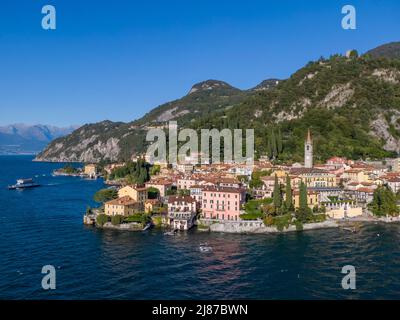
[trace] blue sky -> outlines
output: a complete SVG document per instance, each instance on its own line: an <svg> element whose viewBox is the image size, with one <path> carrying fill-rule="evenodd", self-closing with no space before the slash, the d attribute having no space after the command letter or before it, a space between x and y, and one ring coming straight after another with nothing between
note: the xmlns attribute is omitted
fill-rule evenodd
<svg viewBox="0 0 400 320"><path fill-rule="evenodd" d="M158 105L185 95L193 84L208 79L223 80L241 89L247 89L268 78L285 78L310 61L354 48L362 52L384 43L400 40L400 0L324 1L287 0L273 1L204 0L134 1L20 0L4 1L0 1L0 125L15 123L66 125L90 123L107 119L115 121L132 121ZM342 30L341 25L341 8L348 3L357 8L357 30ZM41 7L47 4L54 5L57 11L57 30L43 30L41 26Z"/></svg>

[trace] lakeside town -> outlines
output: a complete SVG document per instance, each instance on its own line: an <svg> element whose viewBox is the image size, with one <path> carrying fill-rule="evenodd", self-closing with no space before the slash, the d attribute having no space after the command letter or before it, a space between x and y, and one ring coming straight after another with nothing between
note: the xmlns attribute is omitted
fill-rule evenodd
<svg viewBox="0 0 400 320"><path fill-rule="evenodd" d="M108 187L97 192L93 198L101 205L97 208L87 208L83 223L99 227L126 230L142 230L153 226L166 227L174 231L190 229L196 225L198 230L240 233L244 232L255 233L278 232L336 227L340 226L355 233L361 222L393 222L400 221L398 203L400 187L400 158L388 159L384 161L355 161L336 156L329 159L323 164L313 164L313 141L312 134L309 129L304 142L304 163L283 164L275 165L267 158L261 158L252 165L230 163L195 165L187 163L171 166L166 163L155 163L151 165L143 157L129 163L95 164L86 164L83 169L62 169L57 171L58 174L80 175L91 178L103 177Z"/></svg>

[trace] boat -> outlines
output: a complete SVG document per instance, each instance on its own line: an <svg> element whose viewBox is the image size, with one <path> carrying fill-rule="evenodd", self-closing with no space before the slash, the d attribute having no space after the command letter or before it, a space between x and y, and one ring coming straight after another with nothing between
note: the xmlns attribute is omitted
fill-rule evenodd
<svg viewBox="0 0 400 320"><path fill-rule="evenodd" d="M342 230L347 231L354 233L358 232L357 231L355 227L343 227Z"/></svg>
<svg viewBox="0 0 400 320"><path fill-rule="evenodd" d="M142 231L149 230L147 229L151 228L152 224L151 223L147 223L143 229L142 230Z"/></svg>
<svg viewBox="0 0 400 320"><path fill-rule="evenodd" d="M211 252L212 250L212 248L208 246L200 246L199 248L200 252Z"/></svg>
<svg viewBox="0 0 400 320"><path fill-rule="evenodd" d="M172 236L177 234L179 231L178 229L173 229L175 230L172 230L164 232L164 235Z"/></svg>
<svg viewBox="0 0 400 320"><path fill-rule="evenodd" d="M342 230L347 231L354 233L355 233L359 232L361 228L361 224L359 223L353 223L355 224L346 225L342 227Z"/></svg>
<svg viewBox="0 0 400 320"><path fill-rule="evenodd" d="M9 190L22 189L37 187L41 186L40 185L40 184L34 182L34 180L30 178L31 179L18 179L16 184L14 185L9 185L8 188Z"/></svg>
<svg viewBox="0 0 400 320"><path fill-rule="evenodd" d="M200 243L199 248L200 252L210 252L212 251L212 247L209 246L208 243Z"/></svg>

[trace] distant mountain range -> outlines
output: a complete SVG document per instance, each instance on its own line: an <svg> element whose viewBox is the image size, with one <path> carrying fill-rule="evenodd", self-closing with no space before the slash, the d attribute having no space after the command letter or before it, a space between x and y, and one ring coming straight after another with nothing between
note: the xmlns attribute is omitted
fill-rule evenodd
<svg viewBox="0 0 400 320"><path fill-rule="evenodd" d="M12 124L13 125L0 126L0 154L36 154L42 150L53 140L69 134L79 127L77 126L73 126L62 128L54 126L40 125Z"/></svg>
<svg viewBox="0 0 400 320"><path fill-rule="evenodd" d="M207 129L238 128L255 130L255 145L256 155L268 155L272 158L284 161L302 161L304 150L304 137L309 127L313 131L316 161L323 161L334 155L357 159L364 158L379 159L400 154L400 43L391 43L374 49L363 55L347 57L339 54L333 55L328 59L321 59L309 63L285 80L270 79L249 90L240 90L223 81L209 80L194 85L185 96L157 107L139 119L128 123L105 121L98 123L84 125L65 137L59 138L50 143L46 149L37 156L37 160L96 162L101 160L120 161L142 154L147 148L145 137L149 128L165 126L168 121L173 120L177 121L180 128ZM283 147L277 152L277 135Z"/></svg>

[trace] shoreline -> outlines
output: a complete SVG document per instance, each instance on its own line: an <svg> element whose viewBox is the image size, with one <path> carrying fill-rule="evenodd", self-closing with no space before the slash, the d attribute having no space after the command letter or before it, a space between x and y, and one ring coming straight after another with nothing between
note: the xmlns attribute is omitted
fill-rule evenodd
<svg viewBox="0 0 400 320"><path fill-rule="evenodd" d="M324 229L331 229L336 228L353 232L357 232L359 227L369 224L385 224L400 223L400 217L369 217L361 217L344 220L336 220L330 219L323 222L311 223L303 224L299 230L295 225L289 225L289 227L280 230L275 226L266 226L263 221L259 220L227 221L221 221L200 219L195 222L194 228L201 232L231 233L232 234L282 234L290 232L299 232ZM123 231L143 231L143 226L136 223L128 223L117 225L113 225L110 221L101 226L97 225L93 216L84 215L83 219L83 223L100 229L107 229ZM164 229L170 229L168 226L160 226Z"/></svg>
<svg viewBox="0 0 400 320"><path fill-rule="evenodd" d="M310 230L329 229L336 228L347 229L352 227L355 228L353 224L359 223L362 225L378 223L385 224L400 223L400 217L385 218L367 217L360 218L356 218L344 220L327 220L323 222L303 224L302 228L298 230L295 225L291 225L287 228L280 230L275 226L269 227L264 225L263 221L253 221L227 222L214 222L209 224L208 228L202 230L202 231L226 233L247 234L265 234L310 231ZM351 229L350 231L356 232L356 229Z"/></svg>

